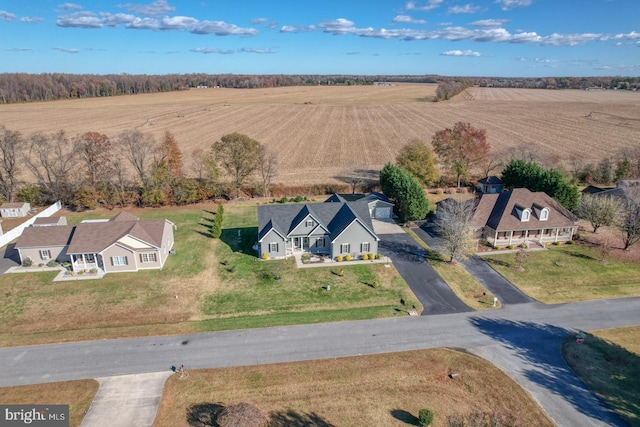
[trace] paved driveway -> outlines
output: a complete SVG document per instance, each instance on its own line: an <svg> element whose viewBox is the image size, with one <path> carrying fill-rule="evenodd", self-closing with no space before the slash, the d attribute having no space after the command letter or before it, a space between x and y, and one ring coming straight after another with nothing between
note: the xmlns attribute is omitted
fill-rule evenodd
<svg viewBox="0 0 640 427"><path fill-rule="evenodd" d="M382 255L390 257L394 265L424 307L422 315L456 313L472 311L469 307L462 303L441 278L426 261L427 252L410 236L394 223L376 220L373 227L381 240L379 244L379 250Z"/></svg>
<svg viewBox="0 0 640 427"><path fill-rule="evenodd" d="M473 276L491 292L495 296L500 300L501 304L520 304L533 302L533 300L527 296L494 270L484 261L478 256L473 256L468 259L460 262L469 273ZM440 250L440 240L429 223L419 228L412 229L429 247Z"/></svg>

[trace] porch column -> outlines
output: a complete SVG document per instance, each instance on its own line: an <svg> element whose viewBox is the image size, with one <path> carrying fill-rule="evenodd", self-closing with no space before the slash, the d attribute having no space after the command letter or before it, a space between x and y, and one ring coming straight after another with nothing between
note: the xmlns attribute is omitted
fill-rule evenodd
<svg viewBox="0 0 640 427"><path fill-rule="evenodd" d="M510 231L509 232L509 245L513 244L512 243L513 234L513 230L512 230Z"/></svg>
<svg viewBox="0 0 640 427"><path fill-rule="evenodd" d="M558 240L559 232L559 228L556 228L556 230L554 242L557 242Z"/></svg>

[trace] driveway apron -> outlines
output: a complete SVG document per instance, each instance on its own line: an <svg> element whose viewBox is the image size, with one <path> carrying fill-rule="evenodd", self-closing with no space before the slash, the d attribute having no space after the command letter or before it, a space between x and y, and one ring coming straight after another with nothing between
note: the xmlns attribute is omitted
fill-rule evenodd
<svg viewBox="0 0 640 427"><path fill-rule="evenodd" d="M381 239L379 246L381 254L391 258L395 267L424 307L422 315L455 313L472 311L469 307L462 303L435 271L426 261L427 252L408 234L404 233L378 235Z"/></svg>

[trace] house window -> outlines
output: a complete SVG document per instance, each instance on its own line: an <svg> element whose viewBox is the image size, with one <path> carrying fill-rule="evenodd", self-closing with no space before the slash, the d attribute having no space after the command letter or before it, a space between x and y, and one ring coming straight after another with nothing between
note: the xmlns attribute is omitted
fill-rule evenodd
<svg viewBox="0 0 640 427"><path fill-rule="evenodd" d="M323 237L321 237L316 240L316 247L325 247L325 238Z"/></svg>
<svg viewBox="0 0 640 427"><path fill-rule="evenodd" d="M315 223L313 220L309 219L305 221L305 227L312 227L316 224Z"/></svg>
<svg viewBox="0 0 640 427"><path fill-rule="evenodd" d="M367 252L367 254L370 250L370 244L369 242L365 242L361 244L361 252Z"/></svg>
<svg viewBox="0 0 640 427"><path fill-rule="evenodd" d="M540 218L538 218L542 221L544 221L548 219L549 211L547 208L543 208L540 213Z"/></svg>
<svg viewBox="0 0 640 427"><path fill-rule="evenodd" d="M111 258L113 266L123 266L127 265L127 257L125 256L113 256Z"/></svg>
<svg viewBox="0 0 640 427"><path fill-rule="evenodd" d="M522 211L521 221L525 222L530 220L530 211L527 209L526 209Z"/></svg>
<svg viewBox="0 0 640 427"><path fill-rule="evenodd" d="M42 260L47 260L51 258L50 251L45 249L46 250L40 250L40 256Z"/></svg>
<svg viewBox="0 0 640 427"><path fill-rule="evenodd" d="M350 253L350 244L348 243L342 243L340 247L340 252L343 253Z"/></svg>
<svg viewBox="0 0 640 427"><path fill-rule="evenodd" d="M269 243L269 252L273 252L277 253L279 250L278 243Z"/></svg>
<svg viewBox="0 0 640 427"><path fill-rule="evenodd" d="M157 258L156 253L142 253L141 255L140 253L141 261L142 263L146 263L157 262Z"/></svg>

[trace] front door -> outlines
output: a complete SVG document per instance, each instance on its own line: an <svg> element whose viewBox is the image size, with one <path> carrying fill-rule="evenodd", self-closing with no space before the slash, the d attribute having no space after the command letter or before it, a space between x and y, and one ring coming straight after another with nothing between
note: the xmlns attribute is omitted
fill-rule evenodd
<svg viewBox="0 0 640 427"><path fill-rule="evenodd" d="M307 237L294 237L293 240L293 249L296 250L303 250L308 249L309 245L309 238Z"/></svg>

